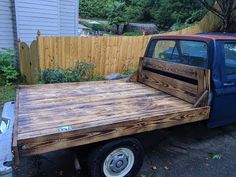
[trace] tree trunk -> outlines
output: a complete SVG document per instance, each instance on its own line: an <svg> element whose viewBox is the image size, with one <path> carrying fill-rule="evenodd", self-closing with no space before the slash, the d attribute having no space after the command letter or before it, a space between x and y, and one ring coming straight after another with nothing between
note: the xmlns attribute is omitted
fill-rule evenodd
<svg viewBox="0 0 236 177"><path fill-rule="evenodd" d="M116 27L116 33L118 36L119 32L119 26L121 25L117 24Z"/></svg>

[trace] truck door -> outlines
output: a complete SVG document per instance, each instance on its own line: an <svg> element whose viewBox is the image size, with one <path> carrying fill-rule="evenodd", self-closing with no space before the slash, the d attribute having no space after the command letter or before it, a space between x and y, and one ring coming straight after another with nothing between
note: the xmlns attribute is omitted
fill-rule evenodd
<svg viewBox="0 0 236 177"><path fill-rule="evenodd" d="M213 62L212 76L213 78L213 97L211 107L212 105L211 115L209 124L208 124L211 128L228 124L236 121L236 41L217 41L216 43L215 58Z"/></svg>

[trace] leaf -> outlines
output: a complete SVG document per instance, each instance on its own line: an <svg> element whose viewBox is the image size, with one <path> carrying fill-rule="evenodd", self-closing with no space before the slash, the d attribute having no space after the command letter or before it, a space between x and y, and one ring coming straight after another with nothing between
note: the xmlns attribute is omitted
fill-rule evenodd
<svg viewBox="0 0 236 177"><path fill-rule="evenodd" d="M213 160L220 160L222 157L222 155L213 153L209 153L209 157Z"/></svg>

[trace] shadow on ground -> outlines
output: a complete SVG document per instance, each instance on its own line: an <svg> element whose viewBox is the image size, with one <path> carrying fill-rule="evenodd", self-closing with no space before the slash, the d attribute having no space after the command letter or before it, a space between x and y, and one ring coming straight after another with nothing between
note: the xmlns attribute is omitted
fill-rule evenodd
<svg viewBox="0 0 236 177"><path fill-rule="evenodd" d="M207 177L231 177L236 176L236 140L235 142L236 134L236 124L216 129L207 129L205 123L195 123L192 124L180 126L144 134L140 136L146 150L145 160L142 168L138 176L147 177ZM42 156L21 159L20 166L15 170L14 177L72 177L76 176L74 172L73 158L74 150L68 150L66 151L61 151L53 153L49 153ZM81 177L87 177L86 171L84 168L78 176Z"/></svg>

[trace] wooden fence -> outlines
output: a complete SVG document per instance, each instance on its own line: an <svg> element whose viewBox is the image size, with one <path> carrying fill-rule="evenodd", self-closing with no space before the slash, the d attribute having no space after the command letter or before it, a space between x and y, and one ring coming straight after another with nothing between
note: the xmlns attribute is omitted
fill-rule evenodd
<svg viewBox="0 0 236 177"><path fill-rule="evenodd" d="M29 48L24 42L19 42L19 49L21 72L25 77L28 83L35 83L35 82L40 71L47 69L52 69L61 68L66 69L75 66L77 62L81 61L93 63L95 64L94 75L105 75L114 72L121 72L129 68L136 68L138 64L139 58L143 56L148 42L150 37L148 36L129 37L127 36L111 36L89 37L44 37L38 36L37 40L33 41Z"/></svg>
<svg viewBox="0 0 236 177"><path fill-rule="evenodd" d="M20 66L22 75L26 77L27 82L31 84L36 82L40 72L46 69L65 68L73 67L78 61L82 61L94 63L96 66L94 74L105 75L114 72L121 72L129 68L137 68L139 57L143 56L146 46L151 36L140 36L136 37L116 36L92 37L46 37L38 36L36 40L28 47L24 42L19 42L19 46ZM198 23L185 29L168 33L165 34L191 34L214 31L221 25L219 18L211 13L209 13Z"/></svg>
<svg viewBox="0 0 236 177"><path fill-rule="evenodd" d="M49 68L53 69L57 67L63 68L67 68L75 66L78 61L82 61L94 63L96 67L94 73L103 75L108 74L112 72L121 72L129 67L136 67L138 63L138 59L143 55L149 38L148 36L132 37L121 36L115 37L111 37L105 36L107 37L39 37L38 40L39 47L40 69L43 70Z"/></svg>

